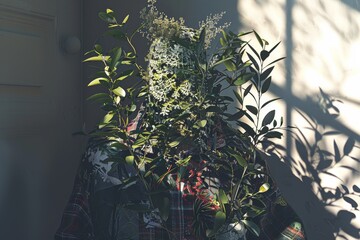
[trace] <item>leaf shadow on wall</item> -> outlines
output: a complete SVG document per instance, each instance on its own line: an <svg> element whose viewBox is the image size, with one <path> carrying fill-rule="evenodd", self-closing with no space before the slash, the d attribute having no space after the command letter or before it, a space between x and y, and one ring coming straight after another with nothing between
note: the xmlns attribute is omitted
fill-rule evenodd
<svg viewBox="0 0 360 240"><path fill-rule="evenodd" d="M301 219L307 219L304 223L306 234L314 239L348 239L342 232L356 239L360 238L360 230L351 223L356 217L355 212L359 213L360 187L356 185L348 186L352 175L360 172L349 163L359 164L360 160L356 153L360 147L356 145L356 134L345 134L346 139L344 144L340 145L338 140L340 136L344 137L344 132L334 129L329 123L336 120L340 113L334 103L338 101L327 94L320 89L319 99L315 101L310 98L306 100L305 106L311 104L314 114L297 111L307 124L306 128L291 127L289 131L294 145L294 152L288 150L280 144L274 144L273 149L268 149L273 154L269 161L270 173L277 179L282 179L276 182L280 190L292 188L283 192L284 196L288 201ZM337 172L346 170L351 173L343 177ZM324 180L334 182L330 187ZM328 210L336 208L336 214Z"/></svg>

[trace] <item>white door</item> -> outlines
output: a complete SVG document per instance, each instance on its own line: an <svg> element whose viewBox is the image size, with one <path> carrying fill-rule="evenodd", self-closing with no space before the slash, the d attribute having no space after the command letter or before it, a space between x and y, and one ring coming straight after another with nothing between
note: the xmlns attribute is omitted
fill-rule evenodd
<svg viewBox="0 0 360 240"><path fill-rule="evenodd" d="M0 0L0 239L9 240L51 240L60 221L62 211L69 196L74 176L81 154L81 139L72 136L72 133L79 130L82 124L81 67L81 53L67 54L60 50L60 42L67 36L72 36L80 38L81 18L81 0Z"/></svg>

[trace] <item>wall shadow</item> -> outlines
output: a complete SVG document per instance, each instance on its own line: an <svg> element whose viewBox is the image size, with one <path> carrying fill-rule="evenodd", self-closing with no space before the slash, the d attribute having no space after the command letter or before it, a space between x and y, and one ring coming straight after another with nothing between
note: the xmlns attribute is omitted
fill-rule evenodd
<svg viewBox="0 0 360 240"><path fill-rule="evenodd" d="M276 144L268 150L274 154L268 161L271 173L277 182L285 197L304 222L305 228L309 239L349 239L343 233L355 239L360 239L360 229L351 223L356 217L354 213L359 213L360 185L349 185L351 174L346 179L338 175L336 170L341 168L353 174L359 174L359 170L347 163L352 160L356 165L360 162L360 158L356 152L357 145L354 137L358 137L355 133L347 134L333 127L337 125L348 130L340 123L332 124L340 114L334 102L338 101L321 90L316 102L309 97L307 101L298 105L301 109L297 108L297 112L307 123L307 127L291 127L289 131L290 140L295 147L290 152L285 145ZM341 135L346 138L345 144L340 145L337 139ZM307 106L311 106L316 115L307 112ZM325 183L330 181L335 183L330 187ZM328 209L338 209L336 214Z"/></svg>
<svg viewBox="0 0 360 240"><path fill-rule="evenodd" d="M354 180L359 178L360 153L359 149L360 135L355 131L359 128L355 125L345 124L340 117L339 104L346 105L359 106L359 101L356 95L341 93L341 86L344 81L350 78L349 66L341 49L344 49L357 39L360 33L356 15L349 13L360 10L360 2L356 0L325 1L321 0L315 2L307 1L285 0L272 1L268 0L249 2L239 0L238 15L242 17L244 29L254 28L266 38L266 34L272 34L283 42L286 59L282 71L285 80L281 83L273 83L270 89L271 93L284 99L286 123L290 126L296 125L300 122L305 124L292 128L286 134L286 143L275 145L279 151L269 158L269 167L279 187L290 204L304 222L306 231L309 239L359 239L359 222L356 218L359 214L358 206L360 203L359 186L354 184ZM328 46L332 48L319 53L320 47L326 44L321 42L320 31L327 27L336 38L333 44ZM338 6L342 15L343 25L334 19L334 14L330 11L332 6ZM309 93L318 89L317 85L326 85L325 89L333 89L330 95L320 89L317 97ZM317 74L312 74L314 85L305 85L310 80L304 78L310 68ZM306 36L311 30L307 28L315 29L319 28L319 32ZM344 104L337 101L332 96L345 100ZM245 11L254 11L253 15L244 14ZM316 81L318 76L322 77L323 81Z"/></svg>

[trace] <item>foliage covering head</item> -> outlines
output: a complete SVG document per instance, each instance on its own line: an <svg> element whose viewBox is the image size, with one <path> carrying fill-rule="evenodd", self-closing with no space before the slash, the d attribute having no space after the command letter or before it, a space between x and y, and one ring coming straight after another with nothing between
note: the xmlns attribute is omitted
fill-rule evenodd
<svg viewBox="0 0 360 240"><path fill-rule="evenodd" d="M217 27L222 14L211 15L206 21L200 23L199 29L193 29L186 26L183 19L175 20L158 11L154 5L154 1L150 1L148 7L140 13L144 23L141 28L130 34L124 31L128 16L119 24L113 11L109 9L99 15L109 26L108 34L120 40L121 47L117 46L108 52L103 51L102 47L97 44L89 54L94 54L85 61L101 61L104 66L89 86L100 85L105 86L105 91L94 95L89 98L99 101L106 112L103 120L92 134L92 145L105 144L118 151L128 151L128 155L124 160L115 154L109 157L112 161L119 161L133 166L138 176L129 180L143 183L149 196L149 211L158 208L164 221L168 216L169 209L166 192L180 189L186 198L194 201L194 232L200 237L213 237L221 231L224 223L243 222L253 233L258 234L259 230L252 220L265 212L265 193L269 190L271 181L266 171L266 165L260 154L261 145L268 145L270 138L279 138L282 119L279 125L275 119L275 109L263 115L263 108L273 101L262 102L262 95L268 91L271 81L271 73L277 60L264 64L278 43L270 51L266 50L267 42L254 32L238 34L224 31L227 24ZM148 66L143 68L136 63L136 48L131 41L136 32L142 32L150 41L150 48L147 56ZM220 47L209 53L210 42L218 32L222 32ZM242 38L251 33L255 36L262 50L258 51ZM124 81L134 83L132 88L123 89ZM235 102L237 106L235 113L229 111L230 105ZM135 130L130 119L137 113ZM233 97L225 93L225 89L233 88ZM139 102L142 102L142 108L138 111Z"/></svg>

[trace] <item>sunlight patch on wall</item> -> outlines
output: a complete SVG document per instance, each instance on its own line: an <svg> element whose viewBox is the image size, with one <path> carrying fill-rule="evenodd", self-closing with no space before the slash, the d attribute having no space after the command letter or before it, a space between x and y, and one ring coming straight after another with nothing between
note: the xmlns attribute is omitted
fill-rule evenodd
<svg viewBox="0 0 360 240"><path fill-rule="evenodd" d="M358 1L312 0L260 0L256 1L238 0L238 9L242 32L253 28L272 44L282 41L278 51L280 55L288 57L273 75L273 92L283 96L288 108L279 105L278 109L282 111L282 115L286 115L286 110L291 120L288 124L300 127L304 133L303 139L294 140L291 152L294 157L293 168L294 172L300 179L305 176L312 179L314 190L318 189L317 196L337 218L345 217L346 221L356 227L360 227L360 221L351 220L342 210L351 211L351 201L335 197L336 192L346 193L341 184L348 188L350 193L353 185L359 183L360 154L359 145L360 127L358 123L360 116L360 100L359 96L360 78L360 66L359 62L360 46L360 14ZM340 224L340 219L338 232L342 232L351 239L351 231ZM314 119L305 120L303 116L295 111L296 108L313 116ZM355 145L348 154L349 147L355 138ZM360 205L360 199L354 198L356 202ZM336 117L330 115L337 115L339 109L340 115ZM319 149L315 153L311 148ZM337 98L343 102L334 101ZM323 90L322 96L319 88ZM329 156L321 156L322 153ZM353 214L359 215L358 211Z"/></svg>

